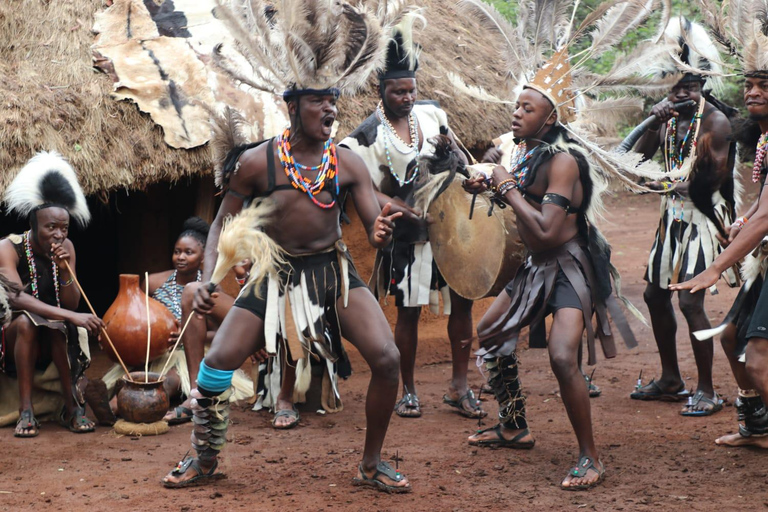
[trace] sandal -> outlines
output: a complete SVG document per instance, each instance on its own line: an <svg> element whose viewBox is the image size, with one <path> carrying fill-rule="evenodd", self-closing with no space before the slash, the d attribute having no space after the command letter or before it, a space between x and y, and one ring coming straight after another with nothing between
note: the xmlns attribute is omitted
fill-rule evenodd
<svg viewBox="0 0 768 512"><path fill-rule="evenodd" d="M300 415L298 411L295 406L291 409L285 409L277 411L274 416L271 422L273 428L281 430L285 430L295 428L299 423L300 419ZM293 421L285 425L277 426L277 419L282 417L286 417L292 419Z"/></svg>
<svg viewBox="0 0 768 512"><path fill-rule="evenodd" d="M112 426L116 423L117 419L110 406L108 391L105 383L100 379L94 379L88 381L83 394L85 400L93 412L99 424L103 426Z"/></svg>
<svg viewBox="0 0 768 512"><path fill-rule="evenodd" d="M406 418L416 418L421 416L420 404L418 397L415 393L406 393L399 402L395 405L395 412L398 416ZM404 411L400 409L404 407Z"/></svg>
<svg viewBox="0 0 768 512"><path fill-rule="evenodd" d="M587 384L589 397L593 398L601 396L602 391L601 388L594 384L592 377L585 374L583 374L585 380Z"/></svg>
<svg viewBox="0 0 768 512"><path fill-rule="evenodd" d="M408 493L412 492L412 486L409 484L405 486L394 486L386 483L378 478L383 475L395 482L399 482L403 480L403 475L398 471L391 467L391 465L384 461L380 461L377 465L374 475L371 478L366 475L363 469L362 462L359 466L359 477L353 478L353 485L360 486L370 486L375 487L379 490L389 493Z"/></svg>
<svg viewBox="0 0 768 512"><path fill-rule="evenodd" d="M164 418L168 425L177 425L192 421L193 417L193 411L186 407L180 405L176 407L171 411L168 412Z"/></svg>
<svg viewBox="0 0 768 512"><path fill-rule="evenodd" d="M712 399L705 396L702 391L698 391L691 397L689 397L688 402L680 412L681 416L694 416L698 417L703 416L709 416L714 414L722 409L724 401L715 393ZM696 410L693 408L700 404L701 403L709 407L702 410Z"/></svg>
<svg viewBox="0 0 768 512"><path fill-rule="evenodd" d="M521 441L521 439L531 434L527 428L523 429L521 432L511 439L504 438L501 432L501 424L494 425L496 426L477 431L475 435L487 432L494 432L498 439L474 440L469 440L468 443L473 446L490 447L503 447L515 449L532 449L535 444L535 440L527 441Z"/></svg>
<svg viewBox="0 0 768 512"><path fill-rule="evenodd" d="M635 391L630 394L630 398L635 400L650 401L662 401L677 402L686 400L690 395L690 391L686 390L684 384L681 384L677 391L669 392L663 390L653 378L649 383L644 386L640 386L636 387Z"/></svg>
<svg viewBox="0 0 768 512"><path fill-rule="evenodd" d="M595 466L595 462L590 457L582 456L579 460L577 466L573 467L569 472L569 476L580 478L586 477L588 471L591 470L595 471L598 475L598 479L590 484L570 486L564 486L565 479L561 484L561 489L574 491L579 490L586 490L596 486L604 480L605 472L604 465L599 460Z"/></svg>
<svg viewBox="0 0 768 512"><path fill-rule="evenodd" d="M462 416L473 419L483 418L487 416L487 412L483 410L478 399L475 397L474 392L469 388L466 393L457 400L453 400L448 394L444 395L443 402L444 403L458 410L458 411ZM466 402L468 408L462 406Z"/></svg>
<svg viewBox="0 0 768 512"><path fill-rule="evenodd" d="M32 410L28 409L21 412L15 428L14 437L23 438L29 438L38 436L40 424L33 414Z"/></svg>
<svg viewBox="0 0 768 512"><path fill-rule="evenodd" d="M66 412L66 408L63 408L59 416L59 424L71 432L80 434L94 432L95 428L95 424L85 415L85 411L83 407L77 406L72 414L68 418Z"/></svg>
<svg viewBox="0 0 768 512"><path fill-rule="evenodd" d="M215 460L211 469L206 472L203 471L200 465L199 459L193 458L188 458L179 462L175 468L171 471L170 475L177 476L184 475L190 469L195 471L197 475L187 480L179 482L173 482L163 479L163 485L167 488L181 488L201 485L210 481L226 478L225 474L215 472L218 466L218 460Z"/></svg>

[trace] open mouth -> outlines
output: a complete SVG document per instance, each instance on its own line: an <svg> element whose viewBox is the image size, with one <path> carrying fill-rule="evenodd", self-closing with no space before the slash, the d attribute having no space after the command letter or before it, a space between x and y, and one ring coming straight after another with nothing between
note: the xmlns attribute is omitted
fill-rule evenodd
<svg viewBox="0 0 768 512"><path fill-rule="evenodd" d="M323 119L322 123L323 127L327 128L331 128L332 127L335 120L336 119L332 116L327 116L327 117Z"/></svg>

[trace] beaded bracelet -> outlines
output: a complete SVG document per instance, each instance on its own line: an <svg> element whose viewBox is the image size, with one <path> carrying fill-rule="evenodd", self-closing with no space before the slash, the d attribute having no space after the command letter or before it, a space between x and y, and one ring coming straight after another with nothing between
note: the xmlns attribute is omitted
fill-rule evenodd
<svg viewBox="0 0 768 512"><path fill-rule="evenodd" d="M498 194L501 196L505 196L507 192L517 187L517 183L513 180L506 180L499 185L498 190Z"/></svg>
<svg viewBox="0 0 768 512"><path fill-rule="evenodd" d="M738 228L738 229L742 229L744 225L748 222L748 218L744 216L735 220L732 226L734 226Z"/></svg>
<svg viewBox="0 0 768 512"><path fill-rule="evenodd" d="M67 282L60 280L59 282L62 287L66 287L71 285L74 281L74 277L72 276L70 276L69 280L65 281Z"/></svg>

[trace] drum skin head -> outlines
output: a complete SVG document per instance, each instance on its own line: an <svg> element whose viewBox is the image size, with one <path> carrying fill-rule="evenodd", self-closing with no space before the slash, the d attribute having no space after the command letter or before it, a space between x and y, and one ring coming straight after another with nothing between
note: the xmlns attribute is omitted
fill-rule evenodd
<svg viewBox="0 0 768 512"><path fill-rule="evenodd" d="M518 236L514 214L511 208L502 209L494 207L492 215L487 215L492 202L482 194L477 196L473 217L468 219L473 196L462 189L460 181L456 180L439 196L432 203L428 211L433 220L428 229L434 260L450 288L464 298L474 300L497 295L513 277L525 254L524 247Z"/></svg>

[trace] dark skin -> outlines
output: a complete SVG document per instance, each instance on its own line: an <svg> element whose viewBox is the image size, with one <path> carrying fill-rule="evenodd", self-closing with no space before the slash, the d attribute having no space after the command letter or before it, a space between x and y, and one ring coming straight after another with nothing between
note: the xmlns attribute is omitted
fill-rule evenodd
<svg viewBox="0 0 768 512"><path fill-rule="evenodd" d="M765 187L763 186L755 205L751 207L748 213L748 222L740 229L732 227L729 237L730 244L715 260L711 266L691 280L670 286L673 291L687 290L691 293L705 290L717 281L722 272L743 258L759 245L764 236L768 235L768 201L764 200ZM746 389L755 389L764 400L768 399L768 339L760 338L751 338L748 343L746 354L746 364L742 366L747 378L741 372L742 363L731 361L732 351L725 351L733 368L735 364L739 370L733 369L739 386L746 385ZM768 80L748 77L743 82L743 95L746 107L751 118L757 121L762 132L768 131ZM738 433L720 437L716 442L723 445L734 446L750 445L768 449L768 437L742 437Z"/></svg>
<svg viewBox="0 0 768 512"><path fill-rule="evenodd" d="M26 315L22 314L13 319L5 332L7 347L6 354L12 356L17 369L20 397L20 412L33 409L32 400L32 386L35 363L41 356L48 355L54 362L59 372L68 417L72 417L77 407L72 391L72 384L64 334L57 331L35 327ZM63 282L69 281L72 277L66 267L65 262L74 270L76 262L74 246L67 237L70 219L67 211L57 206L36 211L38 230L31 235L32 252L37 255L45 255L59 267L59 279ZM104 324L99 318L93 315L74 312L80 302L80 291L72 284L60 287L61 308L47 304L35 298L31 293L23 292L11 299L12 310L26 310L51 320L62 320L87 329L90 334L97 336ZM19 258L10 240L6 239L0 241L0 271L7 279L23 288L22 282L17 269ZM89 421L76 427L86 431L93 427L93 423ZM17 428L18 433L29 434L37 430L33 427L28 429Z"/></svg>
<svg viewBox="0 0 768 512"><path fill-rule="evenodd" d="M346 339L356 346L371 368L371 378L366 405L367 426L361 468L371 478L381 458L380 454L397 394L399 354L386 319L368 288L357 288L349 291L349 304L345 309L341 297L337 305L340 327ZM288 252L297 255L314 252L333 246L341 237L338 208L320 209L301 193L294 190L274 191L271 197L276 203L278 220L266 232ZM390 206L379 207L366 166L360 158L349 150L337 148L340 185L349 190L372 246L382 248L389 242L395 221L401 214L389 214ZM287 104L292 123L292 152L296 161L308 166L320 164L325 141L330 137L332 124L337 114L335 96L302 96ZM205 363L215 369L236 370L249 356L265 348L264 321L243 308L232 308L217 332ZM232 178L229 185L231 189L246 196L267 189L267 144L252 149L241 156L240 170ZM231 194L226 194L210 232L217 238L207 242L206 261L216 261L214 253L208 259L208 249L216 247L222 221L226 215L238 212L243 206L242 200ZM215 304L202 286L196 295L196 312L209 313ZM177 477L169 473L164 481L180 481L195 477L194 470ZM397 482L381 477L387 485L410 486L407 478ZM276 184L288 183L288 179L277 167ZM324 190L316 198L326 203L331 200L330 194ZM202 470L207 471L212 467L201 461ZM275 147L274 161L280 162ZM314 178L314 173L310 172L306 176ZM206 270L207 279L212 270Z"/></svg>
<svg viewBox="0 0 768 512"><path fill-rule="evenodd" d="M676 320L671 298L673 289L663 289L657 284L648 283L643 295L649 311L662 365L662 377L655 382L664 391L674 393L685 387L678 364L676 345ZM700 82L681 82L672 88L667 98L653 107L651 114L656 115L656 122L637 143L636 150L649 159L664 145L667 120L677 116L677 127L676 140L679 145L686 134L690 122L697 110L699 101L703 101ZM712 158L716 163L714 167L717 175L713 181L713 194L728 177L730 172L727 165L731 128L729 120L711 104L706 103L702 114L704 118L698 138L709 137ZM690 338L698 372L697 391L702 391L709 399L714 396L712 377L713 343L711 339L702 341L696 340L691 333ZM690 333L711 327L704 308L705 289L692 293L683 289L678 295L680 308L687 322ZM670 191L687 199L690 181L672 184ZM692 99L698 104L677 112L671 105ZM686 406L683 410L704 410L712 407L702 402L695 406ZM663 190L661 182L652 182L646 185L655 190ZM721 244L726 241L719 237Z"/></svg>
<svg viewBox="0 0 768 512"><path fill-rule="evenodd" d="M463 341L472 337L472 302L450 290L451 312L448 323L448 334L451 345L452 359L452 376L447 395L456 402L468 392L467 373L471 347L464 345ZM417 79L413 78L385 79L382 97L382 103L385 115L401 139L409 144L413 144L408 120L418 95ZM403 394L416 392L414 375L418 338L418 323L422 307L399 307L395 329L395 340L401 355L401 370L403 385ZM379 204L383 207L388 203L392 204L391 211L402 213L404 220L418 225L428 222L419 209L408 206L402 198L389 196L376 190ZM420 410L409 409L403 405L398 408L398 414L405 416L420 416ZM449 136L453 142L455 151L466 162L466 158L458 148L453 135L449 131ZM466 399L460 404L467 412L474 412ZM423 133L419 132L420 151L424 143Z"/></svg>
<svg viewBox="0 0 768 512"><path fill-rule="evenodd" d="M580 454L599 461L599 456L593 437L588 391L578 366L578 354L584 328L582 311L574 308L561 308L554 313L548 344L551 367L558 381L563 402L578 441ZM546 251L563 245L578 234L577 215L567 215L564 209L552 204L540 205L523 197L517 188L506 193L503 199L515 212L518 231L525 246L532 252ZM529 150L539 145L543 136L551 130L557 120L552 104L541 94L531 89L525 89L519 96L513 116L512 130L515 136L525 141ZM527 189L533 194L542 196L546 193L556 193L568 199L574 207L579 207L583 199L583 190L576 161L569 153L559 153L538 169L534 181ZM484 336L492 324L512 307L509 294L502 293L495 300L477 327L479 337ZM598 473L590 469L583 478L576 478L569 474L562 483L563 487L592 484L598 480ZM511 177L510 173L501 166L495 166L491 180L494 186ZM465 187L468 191L481 191L486 189L483 176L466 180ZM470 441L495 439L495 432L485 432L470 436ZM501 426L501 434L506 439L511 439L522 432ZM525 442L534 440L530 434L519 440Z"/></svg>

